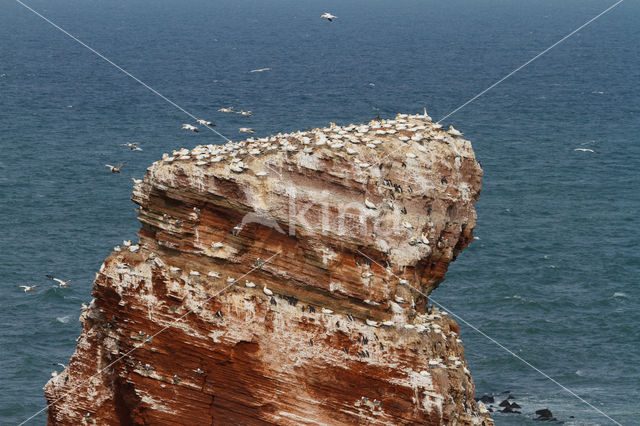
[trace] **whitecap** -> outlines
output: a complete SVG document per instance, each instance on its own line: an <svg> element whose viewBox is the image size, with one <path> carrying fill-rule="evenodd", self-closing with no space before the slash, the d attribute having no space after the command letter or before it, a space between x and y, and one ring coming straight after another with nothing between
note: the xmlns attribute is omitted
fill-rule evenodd
<svg viewBox="0 0 640 426"><path fill-rule="evenodd" d="M56 320L61 323L68 323L71 317L70 315L68 315L61 317L57 317Z"/></svg>
<svg viewBox="0 0 640 426"><path fill-rule="evenodd" d="M582 376L580 377L584 376L584 372L581 370L576 370L575 373L578 376Z"/></svg>

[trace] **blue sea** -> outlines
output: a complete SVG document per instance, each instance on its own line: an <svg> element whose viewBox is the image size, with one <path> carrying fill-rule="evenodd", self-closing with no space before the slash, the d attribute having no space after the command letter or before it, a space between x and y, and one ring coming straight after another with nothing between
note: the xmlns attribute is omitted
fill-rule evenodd
<svg viewBox="0 0 640 426"><path fill-rule="evenodd" d="M614 424L608 418L522 361L523 359L621 424L638 424L640 380L640 220L640 5L632 0L624 2L448 118L471 141L484 170L475 241L459 257L432 298L465 321L458 320L478 396L509 392L522 408L522 414L495 414L497 425L534 425L535 411L547 407L558 420L577 425ZM613 0L530 1L412 0L381 1L227 0L213 1L139 0L26 0L28 5L195 116L217 122L216 130L233 140L240 140L239 127L253 127L259 136L322 125L355 123L427 109L434 120L444 116L613 4ZM225 141L213 132L188 133L179 128L192 119L18 3L7 0L0 5L0 347L0 424L18 424L45 406L42 388L59 362L66 363L75 349L81 303L91 301L92 278L114 245L134 237L138 229L130 177L142 177L147 167L171 149ZM216 112L223 105L254 111L250 118ZM53 288L45 273L74 280L70 288ZM110 174L103 165L125 162L121 175ZM118 144L138 140L144 151L132 152ZM38 284L37 292L25 295L19 285ZM326 10L340 17L332 23L319 18ZM45 424L43 412L29 424ZM250 74L251 69L267 67L272 70ZM598 152L574 151L584 147Z"/></svg>

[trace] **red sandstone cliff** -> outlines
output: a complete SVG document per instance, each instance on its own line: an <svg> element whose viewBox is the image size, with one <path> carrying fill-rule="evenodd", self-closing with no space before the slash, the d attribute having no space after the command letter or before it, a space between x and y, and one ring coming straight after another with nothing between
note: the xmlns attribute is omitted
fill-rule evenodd
<svg viewBox="0 0 640 426"><path fill-rule="evenodd" d="M153 164L133 193L142 225L139 246L115 248L97 275L93 292L95 300L82 314L83 330L68 367L45 386L50 424L493 424L487 413L479 412L456 323L443 312L426 313L426 297L444 278L448 265L471 240L476 217L473 205L479 194L482 174L469 142L438 127L428 117L399 115L396 119L359 126L335 127L223 145L184 149Z"/></svg>

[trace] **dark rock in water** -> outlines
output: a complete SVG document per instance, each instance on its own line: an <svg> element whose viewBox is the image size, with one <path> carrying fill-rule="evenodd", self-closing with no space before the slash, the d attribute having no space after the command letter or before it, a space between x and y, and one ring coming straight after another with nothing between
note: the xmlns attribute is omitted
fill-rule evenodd
<svg viewBox="0 0 640 426"><path fill-rule="evenodd" d="M534 413L539 416L539 417L534 420L545 421L551 421L556 419L554 418L553 417L552 412L548 409L543 409L535 411L537 412Z"/></svg>
<svg viewBox="0 0 640 426"><path fill-rule="evenodd" d="M521 408L521 406L515 402L514 401L511 405L511 408Z"/></svg>
<svg viewBox="0 0 640 426"><path fill-rule="evenodd" d="M507 406L502 410L500 411L503 413L508 413L521 414L521 412L513 409L511 406Z"/></svg>
<svg viewBox="0 0 640 426"><path fill-rule="evenodd" d="M510 407L511 405L508 400L506 400L502 401L499 405L501 407Z"/></svg>
<svg viewBox="0 0 640 426"><path fill-rule="evenodd" d="M479 400L480 402L487 403L494 403L495 400L493 396L487 395L483 395Z"/></svg>

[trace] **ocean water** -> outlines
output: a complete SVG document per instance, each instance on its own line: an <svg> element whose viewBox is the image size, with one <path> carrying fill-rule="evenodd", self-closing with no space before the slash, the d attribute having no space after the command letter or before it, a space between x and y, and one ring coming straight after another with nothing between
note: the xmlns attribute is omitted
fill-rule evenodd
<svg viewBox="0 0 640 426"><path fill-rule="evenodd" d="M443 122L458 127L472 142L485 173L478 210L477 240L458 257L433 299L618 422L638 424L640 369L640 260L638 220L640 209L640 34L638 2L626 1ZM259 136L334 122L344 124L428 109L434 120L442 117L608 7L614 1L586 0L516 2L500 0L310 2L306 1L123 1L31 0L29 5L193 114L216 122L218 132L239 141L238 126L253 127ZM75 347L81 303L90 301L93 275L116 242L135 237L138 226L131 197L131 176L142 177L147 166L172 149L225 141L212 132L190 133L179 130L188 117L14 1L0 4L0 393L0 424L18 424L45 406L42 388L59 361L66 364ZM497 425L532 424L535 410L548 407L559 420L578 425L614 424L607 418L463 322L459 323L478 396L509 391L522 407L523 414L496 414ZM221 114L216 109L231 105L254 111L251 118ZM45 273L75 280L69 289L53 288ZM131 140L142 142L143 152L130 152L119 144ZM104 165L126 161L122 175L109 174ZM38 292L25 295L17 285L39 284ZM318 18L326 10L340 17L333 24ZM42 413L29 423L42 425L47 419ZM273 70L259 74L247 71L266 66ZM599 153L579 152L574 148L591 148Z"/></svg>

